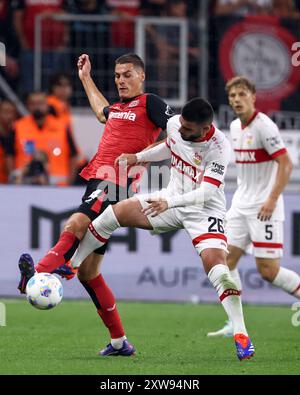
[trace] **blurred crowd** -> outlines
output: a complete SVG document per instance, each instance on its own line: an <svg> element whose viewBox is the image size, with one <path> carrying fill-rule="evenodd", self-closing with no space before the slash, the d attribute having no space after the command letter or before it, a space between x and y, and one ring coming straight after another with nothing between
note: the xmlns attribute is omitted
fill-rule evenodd
<svg viewBox="0 0 300 395"><path fill-rule="evenodd" d="M87 161L78 148L73 135L72 118L69 105L72 94L72 84L69 76L63 73L54 75L51 81L48 94L36 91L28 94L25 101L29 115L20 116L14 103L6 99L0 100L0 183L40 185L54 185L58 186L77 185L81 183L78 174Z"/></svg>
<svg viewBox="0 0 300 395"><path fill-rule="evenodd" d="M190 75L193 75L200 55L198 42L199 36L197 20L201 11L200 1L191 0L28 0L0 0L0 41L5 43L7 51L6 67L2 72L12 88L22 95L32 91L34 84L34 52L35 36L34 32L36 16L43 15L42 34L41 39L43 70L51 69L52 73L68 69L70 60L65 55L70 47L85 48L92 47L91 42L95 40L99 50L109 47L112 59L134 49L134 25L130 18L137 16L175 17L188 18L189 22L189 45ZM294 18L300 18L300 0L209 0L208 4L210 14L219 16L230 15L260 14L265 13L279 17ZM79 22L68 24L48 17L60 14L116 15L123 18L112 23L107 35L105 23L101 23L94 32ZM154 32L149 31L148 39L152 40L158 57L163 59L174 56L177 50L176 35L169 39L165 27ZM161 70L162 77L167 71Z"/></svg>
<svg viewBox="0 0 300 395"><path fill-rule="evenodd" d="M11 88L25 101L28 112L27 116L20 116L14 103L6 99L0 94L3 99L0 103L0 183L70 185L80 183L76 174L86 161L76 145L73 134L70 107L73 96L74 85L81 83L76 79L71 80L70 75L61 71L75 69L76 59L65 58L71 47L88 51L92 40L98 49L98 55L92 59L94 70L109 70L110 79L112 79L113 60L120 55L134 50L134 24L131 18L137 16L176 17L188 19L188 60L189 97L197 95L199 79L199 60L201 56L199 41L199 18L201 11L201 2L194 0L14 0L0 0L0 41L6 44L6 67L1 67L0 72ZM300 18L300 0L210 0L207 4L211 16L266 14L284 18ZM152 46L153 59L160 64L158 71L157 80L161 82L159 94L164 97L172 97L172 87L162 85L164 81L176 74L177 68L172 69L172 58L178 57L178 44L179 36L168 30L167 25L157 28L147 27L147 39ZM39 14L43 16L41 40L43 70L48 71L47 80L43 82L43 86L48 88L47 92L34 92L34 71L35 21ZM105 23L100 23L92 26L76 21L69 24L51 17L58 14L113 15L123 18L110 22L109 35ZM110 58L100 52L104 48L109 48ZM109 78L103 78L103 89L105 93Z"/></svg>

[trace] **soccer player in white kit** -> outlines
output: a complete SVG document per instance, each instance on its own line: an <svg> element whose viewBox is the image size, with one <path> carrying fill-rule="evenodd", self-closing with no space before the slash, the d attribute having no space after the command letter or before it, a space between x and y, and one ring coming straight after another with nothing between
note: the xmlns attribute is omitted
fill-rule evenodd
<svg viewBox="0 0 300 395"><path fill-rule="evenodd" d="M233 198L231 207L226 216L226 229L228 237L229 253L227 260L231 273L240 290L242 286L237 267L239 260L248 248L252 246L257 268L262 278L300 299L300 278L298 273L279 266L283 251L283 234L284 206L282 193L288 182L292 168L292 164L276 124L266 115L255 110L255 85L245 77L237 76L227 82L226 86L229 102L237 117L230 125L231 140L235 155L237 170L237 182L238 186ZM232 336L234 331L230 319L221 330L208 333L208 336Z"/></svg>
<svg viewBox="0 0 300 395"><path fill-rule="evenodd" d="M226 262L227 242L223 223L225 214L224 177L230 157L230 144L225 135L212 124L213 118L213 111L211 105L201 98L195 98L184 106L181 114L170 118L167 125L167 140L153 148L136 154L122 154L115 162L120 165L125 162L129 167L140 162L162 161L171 157L171 174L169 183L166 189L148 194L141 194L108 207L99 217L92 222L76 253L71 260L72 267L78 267L88 254L96 248L105 244L115 230L121 226L142 228L150 230L154 233L167 232L176 229L183 228L188 232L193 244L202 260L204 268L210 281L218 293L220 300L234 327L234 337L238 358L242 360L254 356L254 349L245 327L239 290L231 276Z"/></svg>

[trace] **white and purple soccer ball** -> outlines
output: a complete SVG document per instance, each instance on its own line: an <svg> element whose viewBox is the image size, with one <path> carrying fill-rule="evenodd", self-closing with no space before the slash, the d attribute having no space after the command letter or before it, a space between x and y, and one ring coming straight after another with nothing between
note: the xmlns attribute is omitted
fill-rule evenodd
<svg viewBox="0 0 300 395"><path fill-rule="evenodd" d="M59 279L55 276L51 274L47 273L38 273L33 276L28 282L26 288L26 293L27 299L31 305L38 309L42 310L46 310L51 309L58 305L61 301L63 296L63 287Z"/></svg>

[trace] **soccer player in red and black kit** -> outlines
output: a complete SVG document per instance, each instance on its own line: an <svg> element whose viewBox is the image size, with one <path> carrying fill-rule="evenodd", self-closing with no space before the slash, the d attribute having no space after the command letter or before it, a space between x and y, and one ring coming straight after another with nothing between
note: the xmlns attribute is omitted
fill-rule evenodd
<svg viewBox="0 0 300 395"><path fill-rule="evenodd" d="M114 165L115 159L123 153L136 153L153 144L157 139L161 131L165 129L168 120L173 114L169 106L157 96L149 93L143 93L143 83L145 79L144 63L140 57L135 54L127 54L118 58L115 63L115 81L120 100L110 106L105 98L97 88L91 76L91 65L88 55L84 54L78 58L78 72L91 106L99 121L106 124L97 152L88 165L82 170L81 175L87 182L87 187L78 210L69 218L57 243L39 262L35 267L30 254L22 254L19 261L21 280L18 288L21 293L25 293L27 281L37 272L43 272L56 273L71 279L75 274L68 262L76 250L89 225L108 205L117 203L122 198L126 198L130 185L135 184L135 178L122 177ZM110 333L111 341L99 354L104 356L111 355L122 355L129 356L135 353L135 349L127 340L115 302L114 295L105 282L100 270L100 266L106 249L106 244L92 253L78 269L78 278L87 291L95 305L98 313Z"/></svg>

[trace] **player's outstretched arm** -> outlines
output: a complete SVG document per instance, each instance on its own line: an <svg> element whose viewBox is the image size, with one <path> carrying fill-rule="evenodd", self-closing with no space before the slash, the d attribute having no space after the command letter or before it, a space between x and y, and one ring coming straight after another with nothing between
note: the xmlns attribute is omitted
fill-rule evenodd
<svg viewBox="0 0 300 395"><path fill-rule="evenodd" d="M193 205L198 205L203 204L213 197L214 194L218 188L217 186L206 182L203 182L200 187L195 190L179 195L175 195L161 199L150 199L146 202L150 205L141 211L146 215L150 215L154 217L167 210L174 207L181 207Z"/></svg>
<svg viewBox="0 0 300 395"><path fill-rule="evenodd" d="M291 172L293 167L292 162L287 152L273 159L278 163L277 175L272 189L270 195L262 206L258 214L257 218L262 221L266 221L271 219L272 214L276 207L278 198L284 190L289 180Z"/></svg>
<svg viewBox="0 0 300 395"><path fill-rule="evenodd" d="M88 54L82 54L78 59L77 65L78 69L78 74L89 100L91 107L99 121L103 123L107 122L104 114L103 109L109 105L109 103L96 86L91 76L91 65Z"/></svg>
<svg viewBox="0 0 300 395"><path fill-rule="evenodd" d="M165 142L157 145L149 149L140 152L135 154L123 154L118 157L115 161L115 166L123 164L129 166L139 163L158 161L162 161L171 158L171 153L170 149Z"/></svg>

